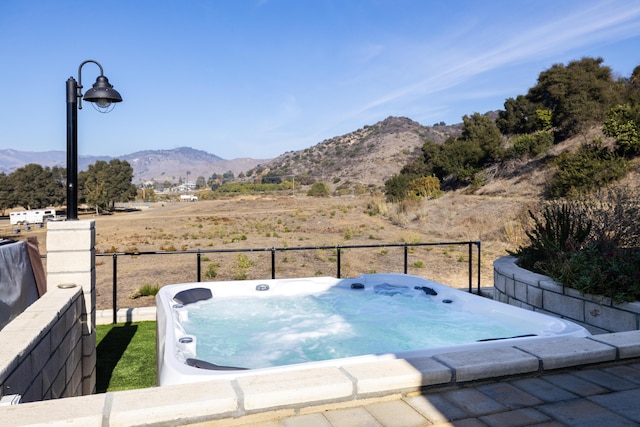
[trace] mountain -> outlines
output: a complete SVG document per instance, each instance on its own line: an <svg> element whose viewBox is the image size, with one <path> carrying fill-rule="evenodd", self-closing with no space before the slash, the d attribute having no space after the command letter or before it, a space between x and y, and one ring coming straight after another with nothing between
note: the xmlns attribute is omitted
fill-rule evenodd
<svg viewBox="0 0 640 427"><path fill-rule="evenodd" d="M152 180L161 183L165 181L177 183L180 179L194 181L200 176L207 178L214 173L221 174L231 170L236 177L243 171L248 181L266 175L284 178L294 175L328 183L333 188L352 190L358 185L381 188L386 180L399 172L401 168L421 154L421 148L426 138L440 144L450 137L457 137L462 132L462 124L425 126L406 117L389 117L384 120L344 135L331 138L303 150L286 152L274 159L263 159L241 158L226 160L205 151L184 147L168 150L147 150L116 157L130 163L134 171L133 183L138 184ZM66 167L66 155L65 151L27 152L10 149L0 150L0 171L8 174L30 162L50 167ZM84 170L98 160L109 161L114 157L80 156L78 160L79 169Z"/></svg>
<svg viewBox="0 0 640 427"><path fill-rule="evenodd" d="M373 125L367 126L350 133L323 141L309 148L303 150L287 152L247 172L248 179L254 179L258 176L269 176L285 178L289 176L307 176L313 180L325 182L334 188L350 189L357 185L380 187L393 175L399 173L400 169L421 154L421 148L426 138L438 143L443 143L447 138L461 135L462 124L450 125L425 126L408 118L391 116Z"/></svg>
<svg viewBox="0 0 640 427"><path fill-rule="evenodd" d="M4 173L9 174L19 168L28 164L34 163L46 167L66 167L66 151L29 152L12 149L0 149L0 173ZM87 169L88 165L94 163L98 160L103 160L108 161L112 157L104 156L79 156L78 161L78 166L81 171Z"/></svg>
<svg viewBox="0 0 640 427"><path fill-rule="evenodd" d="M170 150L146 150L119 157L122 160L128 161L134 169L134 183L153 180L160 182L176 182L181 178L186 181L188 172L188 180L193 181L200 175L208 179L213 173L222 174L230 170L235 175L248 170L265 161L260 159L242 158L227 160L207 152L186 147L182 147Z"/></svg>
<svg viewBox="0 0 640 427"><path fill-rule="evenodd" d="M147 150L117 157L118 159L127 161L132 165L134 172L134 183L155 180L159 182L167 181L176 182L181 178L186 179L189 171L189 180L195 180L198 176L209 177L214 173L222 174L230 170L236 175L266 161L259 159L241 158L230 160L226 160L207 152L186 147L181 147L170 150ZM8 174L27 164L34 163L47 167L66 167L66 151L29 152L12 149L2 149L0 153L0 172ZM98 160L108 161L116 157L102 156L79 156L78 161L79 170L86 170L90 164L94 164Z"/></svg>

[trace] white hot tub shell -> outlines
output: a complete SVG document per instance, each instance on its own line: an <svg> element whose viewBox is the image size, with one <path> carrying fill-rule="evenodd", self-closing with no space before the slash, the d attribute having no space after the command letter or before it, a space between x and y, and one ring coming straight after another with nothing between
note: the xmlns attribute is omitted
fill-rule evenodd
<svg viewBox="0 0 640 427"><path fill-rule="evenodd" d="M371 274L353 278L339 279L327 277L284 279L188 283L164 286L156 296L157 312L157 385L189 383L224 377L229 378L255 373L259 371L284 370L293 370L315 366L341 366L397 358L429 357L438 354L503 346L512 346L516 342L530 341L561 337L584 337L590 335L588 331L577 324L554 317L508 305L462 291L415 276L400 274ZM481 314L499 322L527 324L530 332L525 336L520 336L469 342L468 343L390 352L246 370L225 366L216 365L214 360L198 360L196 348L197 337L187 335L181 323L186 317L185 305L212 298L222 299L240 295L261 297L267 291L269 295L296 295L321 293L332 287L355 289L361 292L370 292L381 284L411 289L418 293L425 292L433 301L445 303L456 309Z"/></svg>

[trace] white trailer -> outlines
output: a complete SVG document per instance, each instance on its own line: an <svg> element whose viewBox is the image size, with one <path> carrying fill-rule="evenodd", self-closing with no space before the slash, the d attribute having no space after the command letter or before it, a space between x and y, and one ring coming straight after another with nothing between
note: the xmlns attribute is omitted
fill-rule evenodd
<svg viewBox="0 0 640 427"><path fill-rule="evenodd" d="M41 209L37 210L31 210L12 212L10 214L10 225L31 224L35 224L44 223L50 220L54 220L58 219L55 209Z"/></svg>
<svg viewBox="0 0 640 427"><path fill-rule="evenodd" d="M184 201L193 202L198 200L198 197L194 195L181 195L180 198L181 201Z"/></svg>

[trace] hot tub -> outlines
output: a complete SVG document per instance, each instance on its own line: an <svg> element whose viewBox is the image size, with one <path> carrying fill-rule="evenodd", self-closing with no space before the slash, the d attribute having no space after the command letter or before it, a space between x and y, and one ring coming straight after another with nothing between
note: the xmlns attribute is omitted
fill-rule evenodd
<svg viewBox="0 0 640 427"><path fill-rule="evenodd" d="M327 277L175 284L163 287L156 297L157 309L157 373L159 385L186 383L222 377L229 378L270 370L291 370L316 366L337 366L396 358L428 357L436 354L500 346L511 346L518 342L547 339L551 337L582 337L590 335L584 328L568 321L515 307L461 291L415 276L399 274L369 274L357 278L339 279Z"/></svg>

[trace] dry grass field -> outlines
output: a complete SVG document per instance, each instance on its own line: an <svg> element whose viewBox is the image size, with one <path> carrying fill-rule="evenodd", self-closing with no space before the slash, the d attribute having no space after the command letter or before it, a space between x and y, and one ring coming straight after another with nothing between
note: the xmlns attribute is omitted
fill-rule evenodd
<svg viewBox="0 0 640 427"><path fill-rule="evenodd" d="M112 308L113 252L165 251L164 255L117 255L117 303L120 308L154 305L153 296L133 297L142 286L154 286L197 281L197 255L183 251L201 251L202 280L269 279L271 275L271 251L262 249L331 246L331 249L288 250L276 252L276 278L334 276L337 272L337 246L481 241L481 286L493 285L492 262L522 242L520 219L535 199L476 196L448 193L442 198L398 205L386 204L382 198L373 196L317 198L302 196L246 196L220 200L156 204L131 212L100 216L81 215L81 219L95 219L96 225L97 309ZM455 287L468 288L468 245L440 245L408 248L408 273L424 277ZM403 272L404 252L403 247L378 247L362 249L341 249L341 277L353 277L364 273ZM36 228L19 234L20 238L37 235L44 254L47 229ZM235 249L259 249L253 252L206 253L210 250L231 250ZM474 288L477 274L477 250L473 247ZM2 234L9 235L8 221L2 227Z"/></svg>

